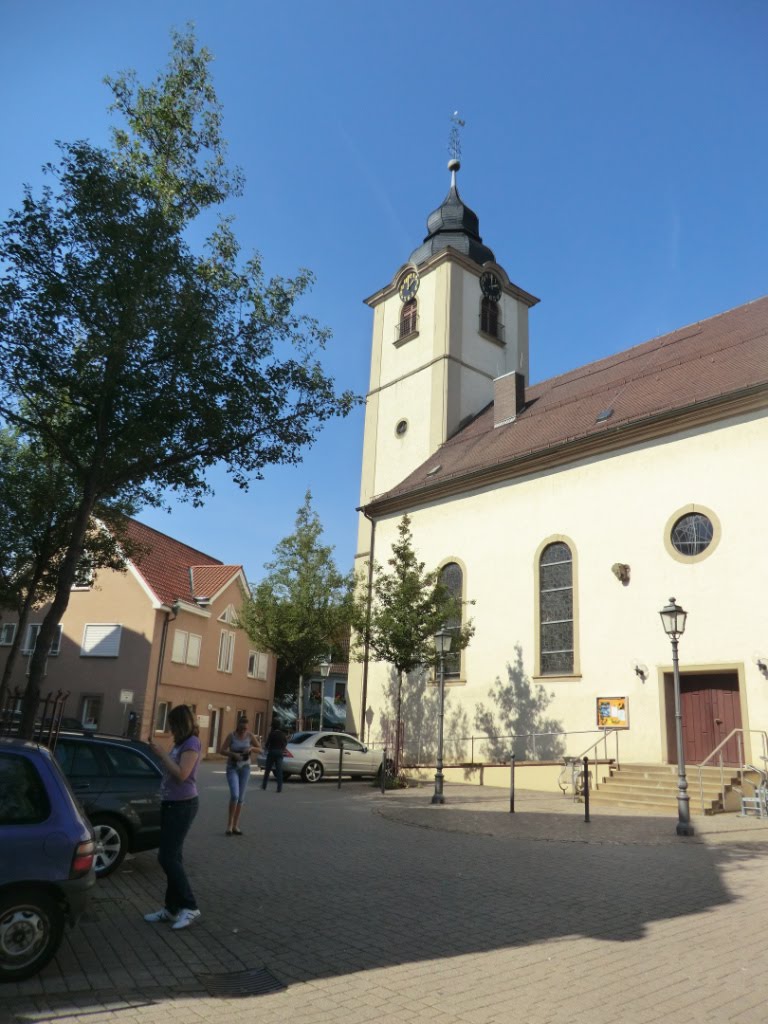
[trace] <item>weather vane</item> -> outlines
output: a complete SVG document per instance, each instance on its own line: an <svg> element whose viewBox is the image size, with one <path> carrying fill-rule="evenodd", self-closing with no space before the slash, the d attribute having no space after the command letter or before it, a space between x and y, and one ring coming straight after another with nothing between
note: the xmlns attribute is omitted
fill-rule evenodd
<svg viewBox="0 0 768 1024"><path fill-rule="evenodd" d="M465 121L459 117L459 111L454 111L450 119L451 124L448 149L451 161L459 162L461 157L461 142L460 129L465 126Z"/></svg>

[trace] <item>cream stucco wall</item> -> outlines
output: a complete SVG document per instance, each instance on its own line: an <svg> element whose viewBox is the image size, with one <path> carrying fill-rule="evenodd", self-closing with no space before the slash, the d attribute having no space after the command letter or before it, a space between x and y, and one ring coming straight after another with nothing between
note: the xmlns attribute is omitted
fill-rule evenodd
<svg viewBox="0 0 768 1024"><path fill-rule="evenodd" d="M657 612L673 594L689 613L687 630L680 642L681 671L726 667L740 674L744 728L768 729L768 682L752 661L755 651L768 651L764 588L766 562L762 542L768 486L762 467L768 466L768 418L762 411L647 443L425 506L409 508L416 551L429 568L454 558L466 567L465 591L476 602L470 611L477 631L463 658L463 684L449 687L448 715L462 707L473 732L475 704L488 701L488 691L498 677L503 677L519 643L526 673L552 697L545 714L569 730L595 730L595 701L598 696L628 696L630 727L620 738L623 760L660 761L666 759L663 672L671 670L671 651ZM542 543L553 536L568 538L577 561L578 676L536 678L535 560ZM722 533L708 556L686 562L672 556L665 541L671 515L695 503L715 513ZM376 712L371 738L388 709L382 695L389 667L370 665L367 702ZM400 519L399 513L377 522L376 558L385 561ZM350 705L359 721L362 675L359 667L350 672ZM610 571L615 561L631 565L630 583L624 587ZM634 660L649 666L645 683L633 670ZM588 743L574 740L567 752L575 754Z"/></svg>

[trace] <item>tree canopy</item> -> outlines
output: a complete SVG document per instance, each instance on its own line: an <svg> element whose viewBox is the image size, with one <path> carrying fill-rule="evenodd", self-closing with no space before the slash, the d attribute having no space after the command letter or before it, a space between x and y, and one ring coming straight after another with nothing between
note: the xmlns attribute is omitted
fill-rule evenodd
<svg viewBox="0 0 768 1024"><path fill-rule="evenodd" d="M12 426L21 440L67 471L76 486L56 589L31 661L24 726L31 724L46 652L66 606L97 504L116 502L130 508L164 504L169 495L201 503L209 492L208 470L221 464L244 490L269 464L297 462L326 419L345 415L357 400L349 393L338 394L318 359L330 333L299 308L314 278L304 269L291 278L265 277L258 253L243 259L230 219L221 218L200 252L192 251L187 228L201 212L216 208L241 188L241 174L227 170L219 104L208 71L210 57L189 32L175 35L169 66L150 87L141 87L130 72L110 82L117 110L126 118L109 151L82 141L60 144L60 160L47 168L50 183L37 195L25 187L22 203L0 227L0 425Z"/></svg>

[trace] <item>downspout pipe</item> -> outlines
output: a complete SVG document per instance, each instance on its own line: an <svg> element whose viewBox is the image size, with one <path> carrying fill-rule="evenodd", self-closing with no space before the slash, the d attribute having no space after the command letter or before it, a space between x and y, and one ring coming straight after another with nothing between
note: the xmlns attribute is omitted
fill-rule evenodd
<svg viewBox="0 0 768 1024"><path fill-rule="evenodd" d="M172 605L170 610L166 610L162 628L156 677L149 728L149 733L148 740L151 741L154 737L155 728L154 728L158 696L162 678L162 673L167 639L168 625L177 618L180 606L178 599Z"/></svg>
<svg viewBox="0 0 768 1024"><path fill-rule="evenodd" d="M367 697L369 662L369 642L368 638L372 611L372 594L374 563L376 520L367 512L365 507L358 508L370 523L370 536L366 610L366 633L364 647L362 686L362 695L360 719L361 735L364 739L365 732L364 728Z"/></svg>

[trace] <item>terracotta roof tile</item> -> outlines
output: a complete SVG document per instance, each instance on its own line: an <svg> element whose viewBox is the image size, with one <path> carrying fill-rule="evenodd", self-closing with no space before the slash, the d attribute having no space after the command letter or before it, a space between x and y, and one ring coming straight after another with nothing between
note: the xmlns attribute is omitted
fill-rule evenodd
<svg viewBox="0 0 768 1024"><path fill-rule="evenodd" d="M225 566L218 560L180 542L131 518L128 527L128 537L142 548L132 561L135 567L160 602L170 606L177 599L192 601L197 597L210 597L242 570L241 566Z"/></svg>
<svg viewBox="0 0 768 1024"><path fill-rule="evenodd" d="M428 482L438 483L515 461L571 440L600 435L660 414L680 411L700 403L768 383L768 296L527 388L525 407L515 421L495 428L492 403L395 488L373 499L369 505L424 489ZM597 421L599 412L613 410L608 419ZM439 465L441 470L428 477L428 471Z"/></svg>

